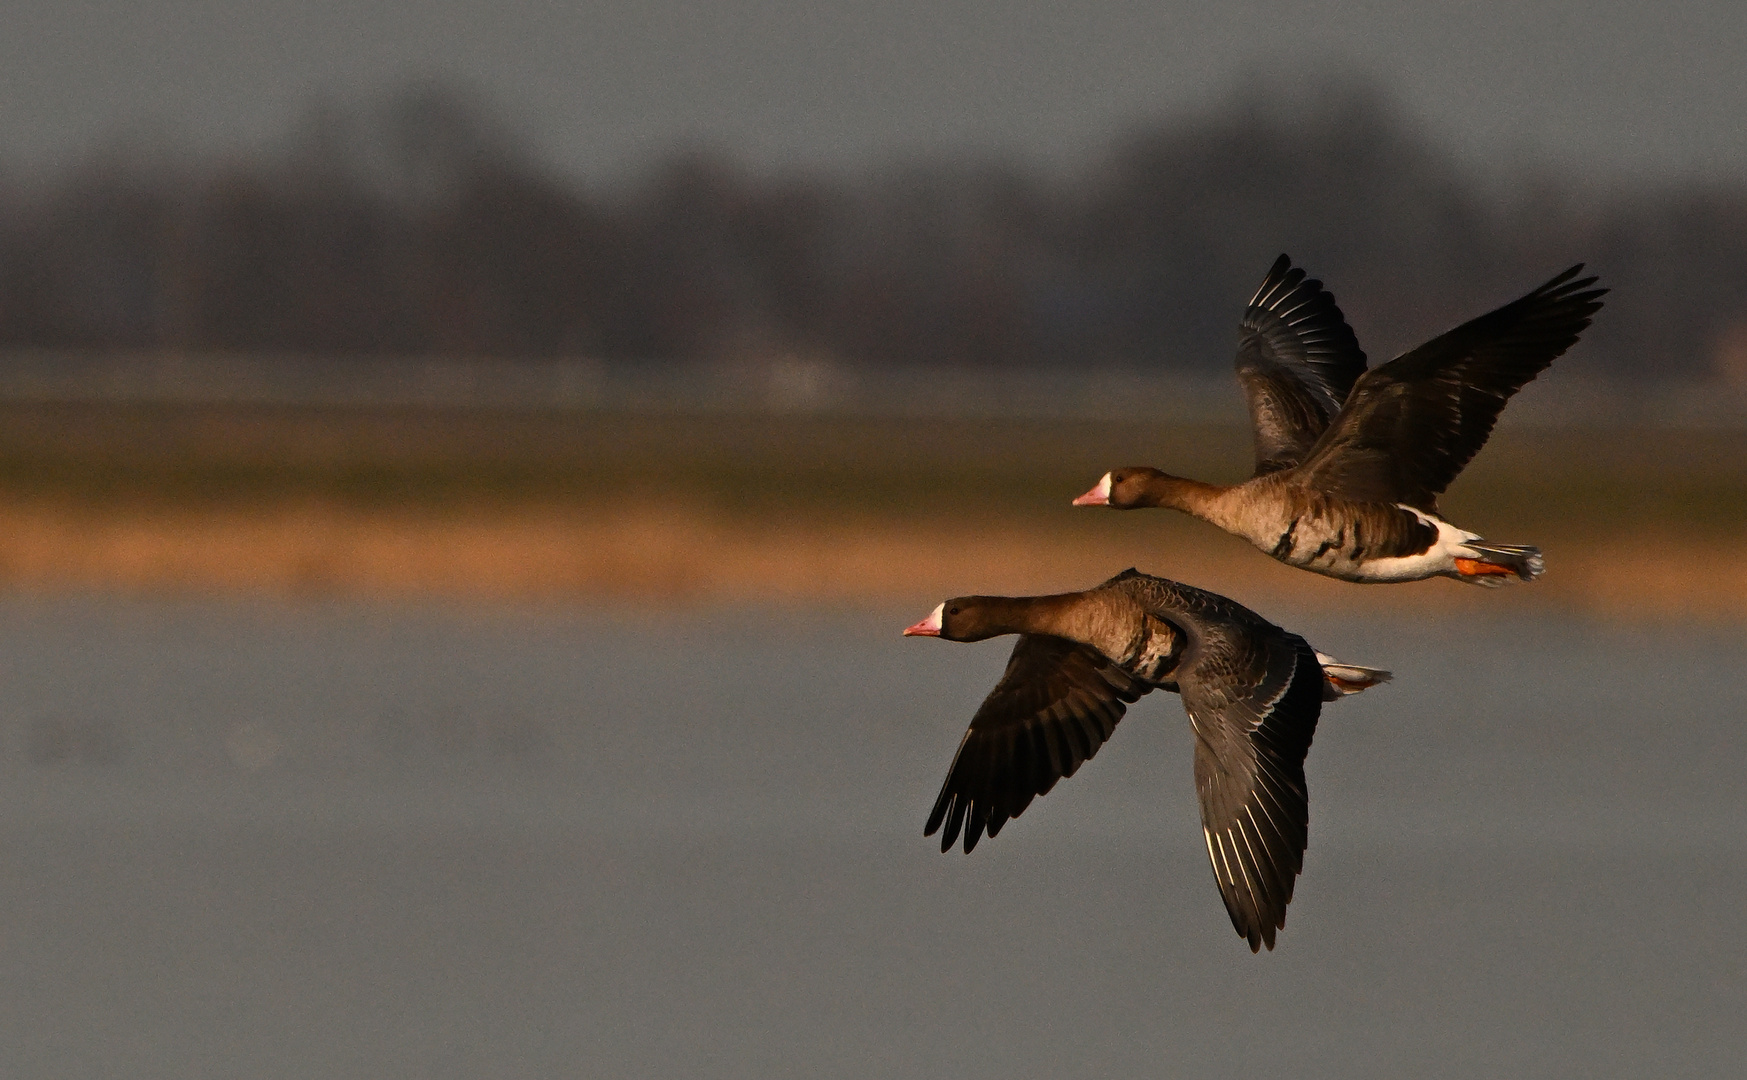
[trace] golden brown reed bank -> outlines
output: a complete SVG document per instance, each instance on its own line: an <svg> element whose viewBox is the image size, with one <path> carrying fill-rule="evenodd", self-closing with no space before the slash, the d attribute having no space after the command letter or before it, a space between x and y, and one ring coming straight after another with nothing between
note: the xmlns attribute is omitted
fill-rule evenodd
<svg viewBox="0 0 1747 1080"><path fill-rule="evenodd" d="M1173 514L1073 509L1068 501L1111 465L1150 463L1213 477L1241 477L1249 452L1244 430L1077 422L316 411L289 409L15 405L0 409L0 581L14 588L410 595L628 603L913 604L963 592L1034 592L1082 588L1131 565L1224 592L1250 604L1352 610L1440 607L1581 611L1617 617L1739 617L1747 600L1747 435L1735 432L1501 432L1445 500L1451 516L1499 541L1540 543L1550 567L1542 581L1493 593L1444 581L1366 588L1280 566L1231 537Z"/></svg>

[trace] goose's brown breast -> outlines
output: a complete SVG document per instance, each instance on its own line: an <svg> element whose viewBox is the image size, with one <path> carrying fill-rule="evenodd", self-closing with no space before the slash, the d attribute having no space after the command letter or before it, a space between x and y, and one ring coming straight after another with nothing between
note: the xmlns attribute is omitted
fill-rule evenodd
<svg viewBox="0 0 1747 1080"><path fill-rule="evenodd" d="M1436 528L1402 506L1344 500L1280 482L1270 475L1236 487L1216 510L1225 520L1207 519L1244 538L1273 557L1294 566L1324 571L1355 567L1369 560L1410 556L1426 552L1438 537Z"/></svg>
<svg viewBox="0 0 1747 1080"><path fill-rule="evenodd" d="M1185 644L1184 635L1168 622L1153 615L1149 614L1143 617L1134 647L1123 661L1124 670L1139 679L1155 685L1168 685L1173 681Z"/></svg>

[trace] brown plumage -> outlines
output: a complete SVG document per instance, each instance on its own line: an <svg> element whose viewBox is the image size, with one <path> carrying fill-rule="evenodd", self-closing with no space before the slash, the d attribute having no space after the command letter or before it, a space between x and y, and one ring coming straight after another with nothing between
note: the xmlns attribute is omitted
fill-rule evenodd
<svg viewBox="0 0 1747 1080"><path fill-rule="evenodd" d="M1113 470L1075 504L1119 508L1164 507L1182 510L1243 537L1282 562L1353 582L1402 581L1441 575L1484 585L1539 576L1542 561L1536 548L1491 544L1440 519L1437 499L1485 442L1508 399L1572 345L1602 305L1594 276L1579 278L1580 263L1510 304L1478 317L1371 371L1332 297L1282 255L1249 305L1241 324L1236 369L1254 424L1256 464L1252 479L1231 487L1201 483L1143 467Z"/></svg>
<svg viewBox="0 0 1747 1080"><path fill-rule="evenodd" d="M1291 899L1307 841L1308 809L1303 766L1323 701L1388 680L1388 672L1340 664L1313 651L1302 639L1223 596L1129 570L1088 591L1041 597L962 597L947 601L907 632L971 642L1006 634L1020 635L1005 672L970 722L924 830L927 836L943 829L942 852L962 835L966 853L1095 755L1132 703L1154 688L1179 692L1196 735L1195 775L1209 857L1233 926L1254 950L1272 948Z"/></svg>

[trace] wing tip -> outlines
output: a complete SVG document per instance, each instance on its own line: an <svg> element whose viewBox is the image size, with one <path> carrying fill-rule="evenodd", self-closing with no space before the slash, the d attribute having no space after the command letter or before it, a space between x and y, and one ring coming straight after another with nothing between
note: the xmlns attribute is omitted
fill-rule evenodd
<svg viewBox="0 0 1747 1080"><path fill-rule="evenodd" d="M1285 362L1290 369L1308 364L1309 372L1296 372L1300 382L1308 373L1315 385L1306 387L1327 394L1328 404L1336 411L1369 362L1335 297L1319 279L1311 277L1303 268L1290 266L1289 258L1282 254L1249 302L1240 323L1239 369L1243 369L1245 352L1242 342L1258 336L1277 357L1275 363Z"/></svg>
<svg viewBox="0 0 1747 1080"><path fill-rule="evenodd" d="M923 837L933 836L940 828L945 816L950 799L949 795L943 792L938 798L926 822Z"/></svg>
<svg viewBox="0 0 1747 1080"><path fill-rule="evenodd" d="M986 801L970 798L962 792L942 792L930 814L923 832L925 838L933 836L943 828L940 851L944 854L949 853L962 834L964 854L970 854L984 836L993 839L1013 814L989 805Z"/></svg>
<svg viewBox="0 0 1747 1080"><path fill-rule="evenodd" d="M1530 297L1555 299L1561 302L1592 305L1591 312L1601 307L1600 298L1612 291L1610 287L1592 288L1599 280L1599 274L1592 274L1580 279L1576 277L1585 269L1585 263L1578 262L1552 278L1529 294Z"/></svg>
<svg viewBox="0 0 1747 1080"><path fill-rule="evenodd" d="M1295 294L1305 281L1307 273L1304 269L1293 266L1289 257L1282 254L1275 262L1249 302L1248 307L1270 309L1284 298ZM1320 290L1320 283L1313 280L1309 283L1313 293Z"/></svg>

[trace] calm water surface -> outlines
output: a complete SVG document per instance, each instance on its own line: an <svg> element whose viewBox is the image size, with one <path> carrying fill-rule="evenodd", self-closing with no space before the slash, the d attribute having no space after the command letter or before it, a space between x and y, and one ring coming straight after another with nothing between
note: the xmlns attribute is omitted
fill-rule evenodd
<svg viewBox="0 0 1747 1080"><path fill-rule="evenodd" d="M1308 763L1313 819L1305 872L1277 952L1254 957L1229 928L1199 842L1186 719L1172 696L1139 704L1098 758L970 857L941 855L919 830L965 722L1004 664L1006 647L900 639L915 611L806 615L725 612L660 619L566 611L9 600L0 605L0 776L0 1076L449 1077L1710 1077L1747 1074L1747 634L1737 629L1616 629L1507 617L1450 629L1270 613L1339 658L1396 669L1397 683L1327 709Z"/></svg>

